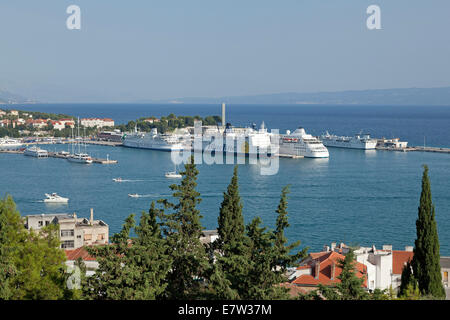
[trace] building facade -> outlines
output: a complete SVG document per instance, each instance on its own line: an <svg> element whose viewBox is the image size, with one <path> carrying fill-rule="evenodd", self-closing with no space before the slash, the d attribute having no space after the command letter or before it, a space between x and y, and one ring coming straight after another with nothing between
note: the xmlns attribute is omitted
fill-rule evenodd
<svg viewBox="0 0 450 320"><path fill-rule="evenodd" d="M91 208L91 214L90 219L84 218L78 218L76 214L50 214L30 215L26 216L26 228L29 229L38 230L50 224L55 224L59 225L60 238L61 242L61 248L66 249L76 249L84 246L95 245L108 244L109 240L109 227L103 220L94 220L93 211Z"/></svg>

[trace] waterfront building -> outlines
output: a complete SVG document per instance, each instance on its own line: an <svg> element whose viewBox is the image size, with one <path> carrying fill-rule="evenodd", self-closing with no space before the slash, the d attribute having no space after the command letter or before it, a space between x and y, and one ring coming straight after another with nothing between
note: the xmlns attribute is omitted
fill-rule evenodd
<svg viewBox="0 0 450 320"><path fill-rule="evenodd" d="M81 125L85 127L95 127L99 128L106 127L113 127L114 125L114 120L109 118L99 119L101 118L82 118L81 121Z"/></svg>
<svg viewBox="0 0 450 320"><path fill-rule="evenodd" d="M408 142L404 141L400 141L399 138L388 139L382 138L383 139L378 139L377 146L381 147L390 148L396 148L400 149L402 148L406 148L408 144Z"/></svg>
<svg viewBox="0 0 450 320"><path fill-rule="evenodd" d="M0 110L0 118L6 115L6 112L2 110Z"/></svg>
<svg viewBox="0 0 450 320"><path fill-rule="evenodd" d="M38 230L50 224L59 224L61 244L61 248L66 249L76 249L84 246L108 244L109 240L109 226L103 220L94 220L93 209L91 209L90 219L84 218L78 218L76 214L49 214L27 215L25 227L28 229Z"/></svg>

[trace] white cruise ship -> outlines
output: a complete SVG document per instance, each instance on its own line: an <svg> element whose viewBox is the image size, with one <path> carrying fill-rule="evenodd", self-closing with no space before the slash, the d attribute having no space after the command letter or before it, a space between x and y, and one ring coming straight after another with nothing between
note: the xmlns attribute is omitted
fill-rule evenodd
<svg viewBox="0 0 450 320"><path fill-rule="evenodd" d="M254 123L252 128L233 128L228 122L224 131L219 129L205 132L202 137L202 151L226 153L249 155L270 155L274 153L274 151L271 145L270 135L267 131L263 122L258 130ZM201 151L196 149L196 144L194 143L193 147L194 151Z"/></svg>
<svg viewBox="0 0 450 320"><path fill-rule="evenodd" d="M321 136L324 145L328 147L350 148L355 149L362 149L366 150L375 149L377 143L377 139L371 139L369 134L364 134L360 133L352 137L331 135L327 132Z"/></svg>
<svg viewBox="0 0 450 320"><path fill-rule="evenodd" d="M154 150L169 151L182 151L184 148L182 141L182 136L174 134L159 134L156 128L153 128L150 133L141 132L137 132L137 130L133 133L124 135L123 146L134 148L150 149Z"/></svg>
<svg viewBox="0 0 450 320"><path fill-rule="evenodd" d="M18 140L6 137L0 139L0 149L10 150L19 149L23 144Z"/></svg>
<svg viewBox="0 0 450 320"><path fill-rule="evenodd" d="M47 158L48 156L48 151L40 148L36 146L32 146L34 147L28 148L24 151L24 155L29 156L31 156L39 158Z"/></svg>
<svg viewBox="0 0 450 320"><path fill-rule="evenodd" d="M279 154L288 155L301 156L311 158L328 158L329 154L328 149L324 146L320 140L305 132L304 128L300 127L291 133L288 129L285 134L272 135L273 143L277 141L273 139L278 139L279 149Z"/></svg>

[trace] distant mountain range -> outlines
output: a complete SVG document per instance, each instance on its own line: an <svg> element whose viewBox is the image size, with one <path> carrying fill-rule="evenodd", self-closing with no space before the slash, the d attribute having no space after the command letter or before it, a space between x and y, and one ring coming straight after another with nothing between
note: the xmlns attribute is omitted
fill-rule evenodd
<svg viewBox="0 0 450 320"><path fill-rule="evenodd" d="M247 96L229 96L214 98L197 97L157 100L142 101L140 102L159 103L183 103L190 104L194 103L205 104L217 104L223 102L233 104L316 104L339 105L445 105L450 106L450 87L443 87L439 88L419 88L364 90L358 90L334 92L300 93L287 93L267 94Z"/></svg>
<svg viewBox="0 0 450 320"><path fill-rule="evenodd" d="M231 104L313 104L340 105L443 105L450 106L450 87L441 87L439 88L406 88L344 91L334 92L298 93L280 93L242 96L206 97L191 97L168 99L144 99L132 101L112 101L105 96L104 102L122 102L170 104L182 103L185 104L219 104L223 102ZM37 101L0 89L0 104L33 103ZM83 102L81 101L64 101L68 103L73 102ZM103 102L101 101L91 101L94 102Z"/></svg>
<svg viewBox="0 0 450 320"><path fill-rule="evenodd" d="M28 103L33 103L34 101L30 99L24 97L20 95L12 93L8 91L0 89L0 104L9 104Z"/></svg>

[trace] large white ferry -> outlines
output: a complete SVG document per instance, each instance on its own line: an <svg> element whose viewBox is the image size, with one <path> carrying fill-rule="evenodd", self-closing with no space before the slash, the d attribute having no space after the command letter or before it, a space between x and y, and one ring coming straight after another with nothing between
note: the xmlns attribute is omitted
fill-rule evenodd
<svg viewBox="0 0 450 320"><path fill-rule="evenodd" d="M182 136L175 134L159 134L156 128L153 128L150 133L138 132L136 129L134 133L124 135L123 146L134 148L150 149L154 150L171 151L182 151L184 148L182 141Z"/></svg>
<svg viewBox="0 0 450 320"><path fill-rule="evenodd" d="M20 148L23 144L18 140L6 137L1 139L0 140L0 149L2 149L11 150Z"/></svg>
<svg viewBox="0 0 450 320"><path fill-rule="evenodd" d="M311 158L328 158L329 154L328 149L324 146L320 140L305 132L304 128L300 127L291 133L288 129L285 134L272 135L272 139L273 143L278 142L279 146L279 154L285 155L289 155L300 156Z"/></svg>
<svg viewBox="0 0 450 320"><path fill-rule="evenodd" d="M258 130L255 124L250 128L234 128L227 122L225 129L208 130L201 136L201 145L202 151L223 153L229 153L247 155L267 155L269 156L274 153L274 148L271 146L270 133L268 133L263 122ZM198 147L194 139L193 146L193 151L199 151Z"/></svg>
<svg viewBox="0 0 450 320"><path fill-rule="evenodd" d="M331 147L348 148L369 150L370 149L375 149L378 140L370 138L370 134L364 134L360 133L352 137L342 136L338 136L330 134L327 132L321 136L324 146Z"/></svg>
<svg viewBox="0 0 450 320"><path fill-rule="evenodd" d="M39 158L47 158L48 156L48 151L40 148L36 146L32 146L34 147L29 148L24 151L24 155L29 156L31 156Z"/></svg>

